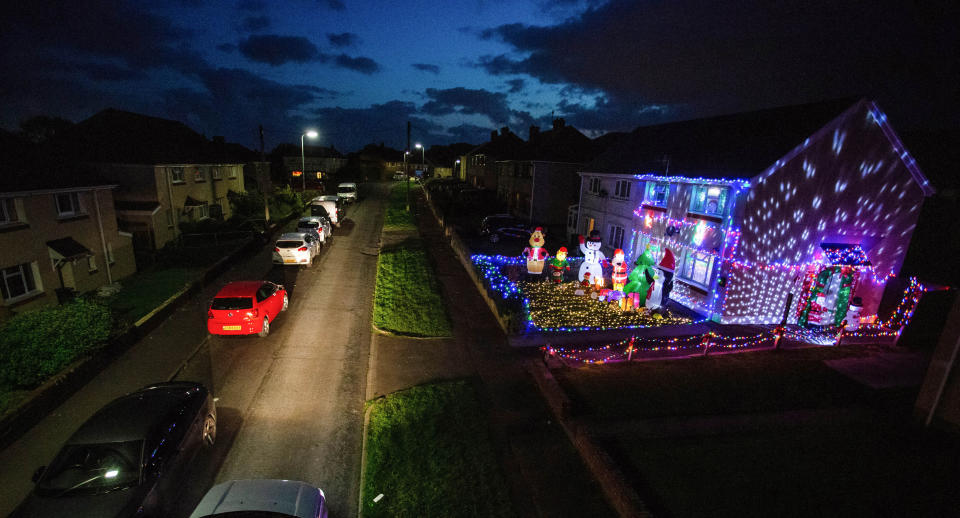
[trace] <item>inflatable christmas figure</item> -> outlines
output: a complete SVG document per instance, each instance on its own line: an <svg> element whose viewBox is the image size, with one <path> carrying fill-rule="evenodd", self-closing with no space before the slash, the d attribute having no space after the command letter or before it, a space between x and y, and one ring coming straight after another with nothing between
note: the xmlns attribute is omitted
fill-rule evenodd
<svg viewBox="0 0 960 518"><path fill-rule="evenodd" d="M673 279L675 267L675 258L673 253L669 248L665 248L664 252L664 256L659 264L659 268L663 274L661 298L661 304L665 304L668 299L673 286Z"/></svg>
<svg viewBox="0 0 960 518"><path fill-rule="evenodd" d="M548 254L543 247L545 243L543 233L542 227L536 227L529 240L530 246L525 248L523 252L526 258L527 270L528 274L540 275L543 271L546 259Z"/></svg>
<svg viewBox="0 0 960 518"><path fill-rule="evenodd" d="M580 245L580 249L584 256L584 260L580 267L578 280L583 281L586 273L589 272L593 280L602 279L602 271L601 262L606 262L605 255L600 251L601 245L601 241L599 231L592 230L589 237L585 240L583 236L579 236Z"/></svg>
<svg viewBox="0 0 960 518"><path fill-rule="evenodd" d="M590 272L585 272L584 277L580 282L579 280L580 285L574 292L575 295L580 296L584 296L587 292L591 290L592 285Z"/></svg>
<svg viewBox="0 0 960 518"><path fill-rule="evenodd" d="M616 291L621 291L626 284L627 280L627 265L625 259L623 249L616 249L611 263L612 267L611 279L612 285L612 289Z"/></svg>
<svg viewBox="0 0 960 518"><path fill-rule="evenodd" d="M635 268L628 274L628 282L623 291L632 298L635 308L638 309L644 306L651 287L655 281L656 272L651 266L656 263L652 256L651 248L649 245L635 262Z"/></svg>
<svg viewBox="0 0 960 518"><path fill-rule="evenodd" d="M652 285L648 290L648 294L644 304L647 309L652 310L658 309L662 303L662 290L664 286L664 273L658 268L653 268L654 273L654 281Z"/></svg>
<svg viewBox="0 0 960 518"><path fill-rule="evenodd" d="M568 252L566 247L560 247L553 258L548 261L548 266L552 280L557 284L561 284L563 282L564 272L570 270L570 267L566 258Z"/></svg>

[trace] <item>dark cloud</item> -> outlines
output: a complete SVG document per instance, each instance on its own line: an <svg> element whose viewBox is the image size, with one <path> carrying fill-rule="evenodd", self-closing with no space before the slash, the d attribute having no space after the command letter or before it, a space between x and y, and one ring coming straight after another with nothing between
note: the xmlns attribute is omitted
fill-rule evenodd
<svg viewBox="0 0 960 518"><path fill-rule="evenodd" d="M260 11L264 9L266 5L264 0L240 0L237 6L240 10L247 11Z"/></svg>
<svg viewBox="0 0 960 518"><path fill-rule="evenodd" d="M684 0L670 2L613 0L553 26L504 25L481 32L481 37L501 40L514 48L515 53L484 57L478 65L494 75L527 74L547 84L571 84L605 93L607 103L626 105L614 111L628 113L639 106L678 105L699 116L850 95L863 95L896 102L899 98L932 114L943 109L943 104L957 106L955 86L960 79L960 69L948 60L960 53L956 6L883 0L876 2L788 1L774 6L762 0L749 0L732 4ZM922 101L909 92L925 91Z"/></svg>
<svg viewBox="0 0 960 518"><path fill-rule="evenodd" d="M352 57L345 54L341 54L336 56L328 56L327 58L340 67L370 75L380 70L380 65L370 58L366 57Z"/></svg>
<svg viewBox="0 0 960 518"><path fill-rule="evenodd" d="M490 139L491 128L468 124L463 124L446 129L450 136L450 142L458 142L479 143L484 142Z"/></svg>
<svg viewBox="0 0 960 518"><path fill-rule="evenodd" d="M506 82L509 87L508 93L519 93L524 89L525 85L525 80L521 79L511 79Z"/></svg>
<svg viewBox="0 0 960 518"><path fill-rule="evenodd" d="M344 11L346 8L345 4L339 0L320 0L320 3L325 6L332 10L339 11Z"/></svg>
<svg viewBox="0 0 960 518"><path fill-rule="evenodd" d="M403 149L406 141L406 125L409 120L417 130L415 138L431 142L439 141L439 137L434 137L442 128L418 115L417 108L413 103L400 101L391 101L383 104L376 104L366 108L343 108L337 107L321 108L314 111L316 118L314 122L319 128L326 143L334 144L338 149L358 149L369 142L383 142L387 145L399 149ZM398 156L396 160L401 160L403 156Z"/></svg>
<svg viewBox="0 0 960 518"><path fill-rule="evenodd" d="M147 74L140 70L108 63L85 63L82 67L78 67L81 72L91 79L102 81L123 81L147 78Z"/></svg>
<svg viewBox="0 0 960 518"><path fill-rule="evenodd" d="M469 114L478 114L487 116L494 125L510 124L513 113L508 106L506 94L477 89L469 89L461 87L449 89L440 89L428 88L425 93L430 100L422 106L421 110L426 114L438 116L456 113Z"/></svg>
<svg viewBox="0 0 960 518"><path fill-rule="evenodd" d="M269 64L273 66L277 66L290 62L303 63L317 60L320 54L316 46L304 37L296 37L273 35L254 35L240 42L238 46L240 52L250 60Z"/></svg>
<svg viewBox="0 0 960 518"><path fill-rule="evenodd" d="M259 16L252 16L244 18L241 23L241 30L248 32L255 32L269 27L271 22L269 17L263 15Z"/></svg>
<svg viewBox="0 0 960 518"><path fill-rule="evenodd" d="M437 65L429 64L416 63L411 65L415 69L422 71L430 72L434 74L439 74L441 68Z"/></svg>
<svg viewBox="0 0 960 518"><path fill-rule="evenodd" d="M230 43L224 43L216 46L216 49L222 52L227 53L234 53L237 49L237 45Z"/></svg>
<svg viewBox="0 0 960 518"><path fill-rule="evenodd" d="M327 37L331 45L340 48L352 46L357 44L359 40L359 36L357 34L349 32L345 32L340 34L328 33Z"/></svg>

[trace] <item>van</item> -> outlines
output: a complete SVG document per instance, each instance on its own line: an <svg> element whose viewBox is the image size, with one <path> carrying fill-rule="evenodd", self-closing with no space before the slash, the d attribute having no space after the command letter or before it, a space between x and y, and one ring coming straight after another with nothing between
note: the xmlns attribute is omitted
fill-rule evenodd
<svg viewBox="0 0 960 518"><path fill-rule="evenodd" d="M356 183L349 182L347 183L341 183L338 185L337 194L339 196L347 202L352 202L358 200L358 196L357 187Z"/></svg>
<svg viewBox="0 0 960 518"><path fill-rule="evenodd" d="M310 216L322 216L327 217L334 226L340 226L340 212L335 201L313 199L310 204Z"/></svg>

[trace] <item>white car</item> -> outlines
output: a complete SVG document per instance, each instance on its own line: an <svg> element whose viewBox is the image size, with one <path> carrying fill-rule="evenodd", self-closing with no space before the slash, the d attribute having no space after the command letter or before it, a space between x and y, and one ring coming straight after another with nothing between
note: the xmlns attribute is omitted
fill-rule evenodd
<svg viewBox="0 0 960 518"><path fill-rule="evenodd" d="M329 200L323 200L315 198L311 201L309 206L312 216L326 216L334 226L339 226L340 212L335 201Z"/></svg>
<svg viewBox="0 0 960 518"><path fill-rule="evenodd" d="M332 231L331 226L328 220L321 216L304 217L299 219L297 225L297 232L301 232L313 235L318 239L321 244L325 244Z"/></svg>
<svg viewBox="0 0 960 518"><path fill-rule="evenodd" d="M357 183L347 182L349 183L339 183L337 190L337 195L344 199L347 202L353 202L358 200Z"/></svg>
<svg viewBox="0 0 960 518"><path fill-rule="evenodd" d="M313 260L319 251L319 241L311 235L301 232L294 233L284 233L277 240L272 257L273 264L296 265L304 265L308 267L312 266Z"/></svg>
<svg viewBox="0 0 960 518"><path fill-rule="evenodd" d="M224 482L213 487L208 491L189 518L215 518L248 517L327 518L328 514L324 494L322 490L309 484L297 481L263 479L265 480L240 480Z"/></svg>

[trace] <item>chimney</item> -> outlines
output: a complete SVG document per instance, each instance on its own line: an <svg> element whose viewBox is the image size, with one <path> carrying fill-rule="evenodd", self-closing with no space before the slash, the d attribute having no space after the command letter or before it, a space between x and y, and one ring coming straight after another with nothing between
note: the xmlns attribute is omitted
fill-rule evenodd
<svg viewBox="0 0 960 518"><path fill-rule="evenodd" d="M562 118L557 118L553 120L553 129L556 130L565 127L565 120Z"/></svg>
<svg viewBox="0 0 960 518"><path fill-rule="evenodd" d="M540 128L535 125L531 125L529 129L529 136L528 140L532 145L536 141L539 136L540 132Z"/></svg>
<svg viewBox="0 0 960 518"><path fill-rule="evenodd" d="M503 135L501 136L510 134L510 131L508 127L506 126L505 126L500 129L500 134Z"/></svg>

